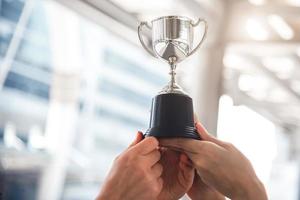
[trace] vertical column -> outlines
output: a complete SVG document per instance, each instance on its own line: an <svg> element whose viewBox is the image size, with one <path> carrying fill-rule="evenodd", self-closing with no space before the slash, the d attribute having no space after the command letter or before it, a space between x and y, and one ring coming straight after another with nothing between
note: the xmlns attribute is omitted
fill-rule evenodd
<svg viewBox="0 0 300 200"><path fill-rule="evenodd" d="M216 133L217 129L218 112L219 104L219 98L222 92L222 73L223 65L222 61L223 57L223 48L222 47L218 48L208 48L200 52L200 58L201 66L197 70L197 77L195 77L197 83L196 87L197 91L195 91L195 112L197 113L200 120L206 127L211 133Z"/></svg>
<svg viewBox="0 0 300 200"><path fill-rule="evenodd" d="M46 142L46 148L51 156L51 160L43 172L40 181L40 187L38 193L38 199L47 200L60 199L65 181L67 166L71 153L73 140L75 135L78 113L77 109L79 84L80 77L79 74L81 65L80 36L79 20L76 14L53 1L45 1L49 27L50 42L52 51L52 60L54 75L53 81L51 87L51 91L48 115L45 134Z"/></svg>
<svg viewBox="0 0 300 200"><path fill-rule="evenodd" d="M192 93L194 101L195 113L198 115L199 119L211 133L216 134L217 130L218 111L219 105L219 99L222 92L222 86L223 80L222 76L223 68L223 58L224 54L228 19L229 19L230 5L226 5L229 3L219 2L215 2L217 10L216 12L220 15L207 19L208 23L208 36L206 40L200 50L198 54L198 66L194 68L193 72L191 75L194 89L193 87Z"/></svg>

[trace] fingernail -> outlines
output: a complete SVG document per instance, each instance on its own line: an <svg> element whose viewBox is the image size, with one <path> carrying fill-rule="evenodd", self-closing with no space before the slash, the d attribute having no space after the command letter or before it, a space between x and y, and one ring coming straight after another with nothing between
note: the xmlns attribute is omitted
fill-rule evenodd
<svg viewBox="0 0 300 200"><path fill-rule="evenodd" d="M139 134L143 135L143 132L142 131L138 131L138 135Z"/></svg>
<svg viewBox="0 0 300 200"><path fill-rule="evenodd" d="M198 121L199 123L199 119L196 113L194 113L194 119L195 125Z"/></svg>
<svg viewBox="0 0 300 200"><path fill-rule="evenodd" d="M147 135L142 132L142 131L138 131L138 134L140 134L144 140L145 137Z"/></svg>
<svg viewBox="0 0 300 200"><path fill-rule="evenodd" d="M196 125L196 127L204 130L205 132L206 130L206 128L199 122L197 122Z"/></svg>

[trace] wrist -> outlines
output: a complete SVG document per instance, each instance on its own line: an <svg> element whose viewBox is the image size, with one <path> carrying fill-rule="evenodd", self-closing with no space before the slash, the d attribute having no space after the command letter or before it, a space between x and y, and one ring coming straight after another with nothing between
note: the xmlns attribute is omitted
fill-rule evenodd
<svg viewBox="0 0 300 200"><path fill-rule="evenodd" d="M245 184L244 188L241 189L238 193L235 198L232 198L232 200L266 200L268 199L267 196L264 186L261 181L257 178L253 179L252 179Z"/></svg>
<svg viewBox="0 0 300 200"><path fill-rule="evenodd" d="M97 200L119 200L119 198L112 194L100 193L96 199Z"/></svg>
<svg viewBox="0 0 300 200"><path fill-rule="evenodd" d="M120 197L116 191L110 189L115 187L111 187L111 186L108 181L107 183L103 185L102 190L101 188L100 193L96 199L97 200L118 200L122 199L118 197Z"/></svg>
<svg viewBox="0 0 300 200"><path fill-rule="evenodd" d="M224 195L220 193L216 190L207 186L201 187L200 186L198 191L191 194L188 193L188 197L189 196L191 200L212 200L210 199L219 200L225 200L225 196Z"/></svg>

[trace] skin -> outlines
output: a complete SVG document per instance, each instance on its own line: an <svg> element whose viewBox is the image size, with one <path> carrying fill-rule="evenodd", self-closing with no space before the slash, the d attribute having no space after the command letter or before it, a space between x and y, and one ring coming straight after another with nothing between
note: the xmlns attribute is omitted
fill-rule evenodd
<svg viewBox="0 0 300 200"><path fill-rule="evenodd" d="M177 200L187 193L189 197L193 200L225 200L225 197L213 188L208 186L201 180L200 176L196 173L195 169L186 154L179 151L161 147L161 158L160 162L164 168L162 176L164 184L161 192L159 196L158 195L158 200L171 200L175 199Z"/></svg>
<svg viewBox="0 0 300 200"><path fill-rule="evenodd" d="M162 189L160 193L156 199L159 200L178 200L191 188L195 174L194 167L186 162L187 158L188 159L186 155L182 153L168 148L161 147L159 148L161 155L161 157L159 162L162 166L163 170L161 177L163 181L163 185ZM136 142L138 143L142 141L142 138L139 138Z"/></svg>
<svg viewBox="0 0 300 200"><path fill-rule="evenodd" d="M156 199L161 192L163 185L163 181L161 177L162 171L163 170L162 165L158 163L161 157L158 145L158 141L153 137L149 137L143 140L141 139L143 138L142 133L139 132L134 142L130 146L129 148L116 158L110 171L105 181L101 191L96 200L131 200L152 199Z"/></svg>
<svg viewBox="0 0 300 200"><path fill-rule="evenodd" d="M194 181L192 186L187 193L189 197L193 200L225 200L225 197L215 189L214 188L207 185L202 181L201 177L197 174L196 173Z"/></svg>
<svg viewBox="0 0 300 200"><path fill-rule="evenodd" d="M210 135L200 123L196 123L197 130L203 140L183 139L184 138L164 139L160 139L160 145L166 147L176 149L180 151L185 152L191 161L193 166L196 168L198 176L202 182L198 180L198 184L194 181L193 187L188 191L188 193L192 199L202 199L200 192L202 183L207 186L207 190L215 191L216 190L221 193L216 192L215 195L222 194L233 200L267 200L267 197L265 189L263 185L257 177L251 164L247 158L237 149L231 144L220 140ZM217 198L221 199L222 195Z"/></svg>
<svg viewBox="0 0 300 200"><path fill-rule="evenodd" d="M163 167L162 180L163 178L163 188L157 199L160 200L177 200L181 198L192 186L195 173L194 171L194 167L186 163L185 161L188 157L180 152L165 148L161 148L161 158L160 163Z"/></svg>

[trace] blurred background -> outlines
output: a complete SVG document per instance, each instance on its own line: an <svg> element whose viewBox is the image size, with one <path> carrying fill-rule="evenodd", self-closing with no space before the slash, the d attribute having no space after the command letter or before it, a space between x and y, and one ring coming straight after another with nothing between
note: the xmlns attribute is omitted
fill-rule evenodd
<svg viewBox="0 0 300 200"><path fill-rule="evenodd" d="M159 16L170 15L183 15L195 20L199 17L207 19L209 26L208 37L198 52L178 66L178 82L193 98L195 110L201 121L211 133L215 133L219 138L233 143L250 159L258 175L265 182L270 200L299 200L300 143L300 0L292 0L120 0L0 0L0 199L15 200L79 200L94 199L115 157L126 148L133 139L137 130L145 131L148 126L151 99L168 81L168 66L147 54L138 41L137 28L140 21L149 21ZM201 35L195 34L196 42Z"/></svg>

